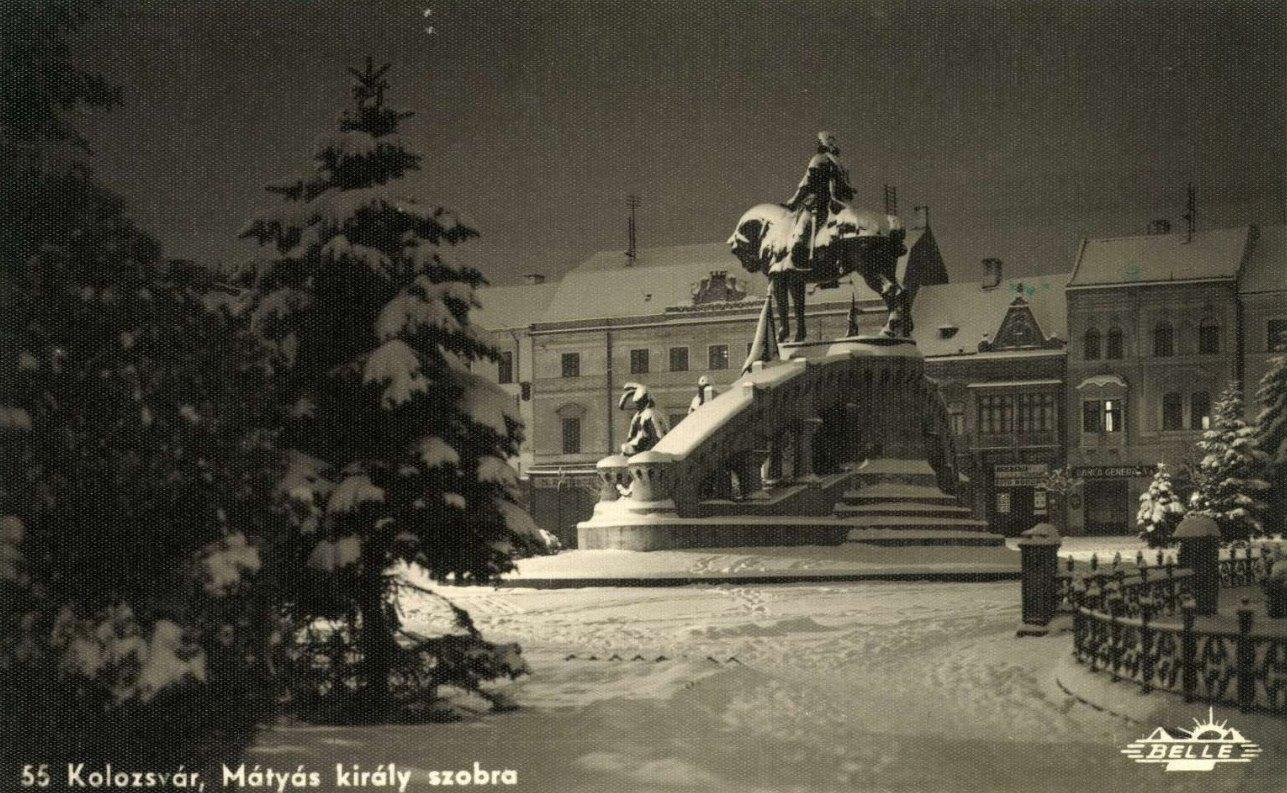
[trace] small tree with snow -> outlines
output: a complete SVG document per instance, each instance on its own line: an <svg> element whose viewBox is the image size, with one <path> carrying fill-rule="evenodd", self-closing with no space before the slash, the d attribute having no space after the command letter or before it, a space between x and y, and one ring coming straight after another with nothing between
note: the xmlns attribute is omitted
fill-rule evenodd
<svg viewBox="0 0 1287 793"><path fill-rule="evenodd" d="M1255 427L1248 427L1242 417L1243 409L1241 394L1236 386L1230 386L1220 397L1213 409L1211 428L1205 432L1198 446L1203 455L1197 471L1197 487L1192 500L1193 509L1210 515L1217 521L1226 540L1245 539L1263 533L1262 517L1266 506L1260 498L1270 486L1263 478L1267 456L1258 446Z"/></svg>
<svg viewBox="0 0 1287 793"><path fill-rule="evenodd" d="M1170 472L1164 464L1159 463L1156 471L1148 490L1140 495L1137 522L1141 538L1145 540L1150 547L1162 547L1170 544L1173 531L1185 513L1184 505L1174 489Z"/></svg>
<svg viewBox="0 0 1287 793"><path fill-rule="evenodd" d="M6 63L0 96L0 149L17 178L0 180L0 529L0 735L6 759L35 763L115 761L138 768L168 769L234 755L272 708L267 671L266 603L255 598L252 585L261 562L255 539L271 517L270 477L261 477L263 450L249 424L250 371L229 318L206 311L192 273L165 267L156 244L123 215L120 202L93 179L83 143L66 120L70 109L108 104L114 92L71 62L66 37L86 19L85 4L21 1L4 10L0 44Z"/></svg>
<svg viewBox="0 0 1287 793"><path fill-rule="evenodd" d="M1267 479L1271 486L1267 499L1266 530L1272 533L1282 533L1287 522L1287 354L1281 354L1271 358L1268 370L1261 381L1257 393L1259 412L1257 418L1257 444L1267 457Z"/></svg>
<svg viewBox="0 0 1287 793"><path fill-rule="evenodd" d="M470 370L471 362L500 355L468 321L484 279L478 270L455 262L450 249L477 234L452 211L419 202L398 190L399 180L421 164L397 132L408 114L385 104L385 66L374 68L369 58L364 71L352 70L354 103L340 118L338 131L320 136L310 170L269 189L283 199L252 221L243 233L276 253L257 273L248 327L271 348L273 395L280 411L291 465L278 490L293 514L293 560L300 582L291 596L302 618L326 617L345 623L332 637L352 636L359 661L351 687L343 679L331 693L362 693L363 715L379 719L394 700L389 681L417 679L414 670L477 662L480 679L522 670L516 660L501 662L459 611L458 623L477 643L466 657L441 653L441 645L414 640L403 631L395 604L402 562L423 568L434 579L484 583L511 569L514 557L540 541L535 525L516 501L517 474L505 461L517 453L521 427L513 397Z"/></svg>

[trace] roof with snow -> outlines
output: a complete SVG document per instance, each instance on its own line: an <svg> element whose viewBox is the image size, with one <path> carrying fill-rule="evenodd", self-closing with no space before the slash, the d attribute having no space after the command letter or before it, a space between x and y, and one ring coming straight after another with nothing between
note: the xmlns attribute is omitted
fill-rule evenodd
<svg viewBox="0 0 1287 793"><path fill-rule="evenodd" d="M1167 282L1174 281L1232 279L1237 277L1247 253L1252 231L1250 226L1199 231L1189 240L1185 232L1175 233L1083 240L1069 286L1074 287Z"/></svg>
<svg viewBox="0 0 1287 793"><path fill-rule="evenodd" d="M1263 292L1287 291L1287 225L1259 226L1239 281L1239 291L1244 294Z"/></svg>
<svg viewBox="0 0 1287 793"><path fill-rule="evenodd" d="M1066 299L1063 287L1068 277L1062 273L1005 279L996 287L986 288L979 282L952 283L921 286L913 302L914 337L922 354L927 357L957 355L1003 355L1007 352L979 353L979 343L985 338L995 340L1012 309L1027 308L1044 338L1067 339Z"/></svg>
<svg viewBox="0 0 1287 793"><path fill-rule="evenodd" d="M540 320L559 288L557 281L548 283L501 286L488 286L480 289L478 295L482 307L471 311L471 321L488 330L498 330L524 328Z"/></svg>

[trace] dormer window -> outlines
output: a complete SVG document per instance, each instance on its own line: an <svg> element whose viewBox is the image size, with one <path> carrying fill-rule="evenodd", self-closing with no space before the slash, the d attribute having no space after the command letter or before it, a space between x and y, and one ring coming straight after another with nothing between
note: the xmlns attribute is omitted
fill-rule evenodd
<svg viewBox="0 0 1287 793"><path fill-rule="evenodd" d="M939 339L949 339L955 336L959 329L959 327L955 325L942 325L938 327Z"/></svg>

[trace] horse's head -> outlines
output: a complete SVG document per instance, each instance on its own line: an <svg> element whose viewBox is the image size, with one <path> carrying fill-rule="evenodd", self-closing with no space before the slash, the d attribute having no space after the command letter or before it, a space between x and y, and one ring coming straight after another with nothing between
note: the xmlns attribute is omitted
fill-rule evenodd
<svg viewBox="0 0 1287 793"><path fill-rule="evenodd" d="M742 215L733 234L727 241L733 254L748 272L766 272L772 263L773 239L780 236L787 240L790 233L792 216L789 210L778 204L765 203L754 206Z"/></svg>

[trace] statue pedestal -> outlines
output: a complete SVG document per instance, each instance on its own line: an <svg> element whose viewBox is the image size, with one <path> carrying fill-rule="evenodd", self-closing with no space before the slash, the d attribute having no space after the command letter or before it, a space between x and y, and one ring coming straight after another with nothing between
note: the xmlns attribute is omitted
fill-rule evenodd
<svg viewBox="0 0 1287 793"><path fill-rule="evenodd" d="M826 340L795 342L783 342L778 345L779 355L782 360L800 359L813 360L842 354L883 356L904 355L911 357L919 357L919 352L912 338L897 338L878 335L859 335Z"/></svg>

